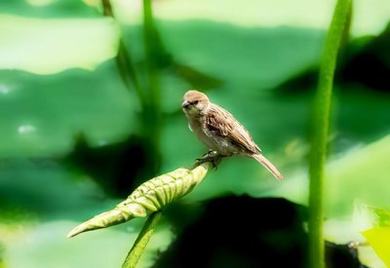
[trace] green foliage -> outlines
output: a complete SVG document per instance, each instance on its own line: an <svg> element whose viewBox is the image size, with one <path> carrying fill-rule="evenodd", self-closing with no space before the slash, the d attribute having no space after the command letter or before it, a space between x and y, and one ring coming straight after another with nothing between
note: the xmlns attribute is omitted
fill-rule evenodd
<svg viewBox="0 0 390 268"><path fill-rule="evenodd" d="M327 172L324 181L324 194L325 198L324 203L325 215L330 218L335 219L349 219L354 212L354 204L356 200L370 206L386 209L390 209L390 205L388 201L388 190L385 186L388 181L388 174L390 171L390 167L387 163L387 156L390 152L390 137L386 136L378 141L362 147L352 149L336 158L331 158L326 167ZM304 173L298 171L288 180L270 193L273 196L285 196L291 201L306 205L308 198L307 183ZM367 178L370 178L370 183L367 183Z"/></svg>
<svg viewBox="0 0 390 268"><path fill-rule="evenodd" d="M113 57L116 53L118 46L118 30L112 20L108 19L49 19L42 19L26 18L8 15L0 14L0 34L7 42L0 43L0 69L17 69L39 74L51 74L63 71L70 68L81 68L89 70L93 70L101 63ZM44 53L46 59L41 59ZM92 46L91 40L95 40Z"/></svg>
<svg viewBox="0 0 390 268"><path fill-rule="evenodd" d="M366 219L368 227L364 228L361 233L368 243L373 249L377 255L381 258L385 266L390 266L390 260L389 254L390 246L390 211L382 208L373 207L369 206L365 206L361 208L367 215L368 219Z"/></svg>
<svg viewBox="0 0 390 268"><path fill-rule="evenodd" d="M386 267L390 266L390 257L389 253L390 245L390 227L374 227L374 228L367 230L363 232L363 235L374 249L375 251L382 260L386 266Z"/></svg>
<svg viewBox="0 0 390 268"><path fill-rule="evenodd" d="M4 250L2 244L0 244L0 268L5 268L5 265L3 261L3 252Z"/></svg>
<svg viewBox="0 0 390 268"><path fill-rule="evenodd" d="M89 141L93 145L105 144L120 139L132 129L136 128L135 121L136 115L134 111L137 106L134 97L124 89L116 73L112 62L108 62L99 67L95 72L89 72L76 69L71 69L58 74L42 77L19 71L0 71L1 86L5 92L0 100L1 106L4 112L0 114L0 121L4 123L0 126L1 132L8 139L0 139L0 153L2 157L19 157L23 156L40 157L56 155L62 155L73 147L74 137L79 133L85 133ZM23 126L30 126L27 131L23 131ZM94 101L87 101L92 97Z"/></svg>
<svg viewBox="0 0 390 268"><path fill-rule="evenodd" d="M7 268L12 267L98 267L106 268L115 267L120 267L126 254L131 245L136 239L139 230L142 226L142 222L136 220L126 229L124 225L106 229L102 231L79 237L73 240L69 240L64 235L77 223L73 221L55 220L56 221L42 222L34 226L28 225L19 226L19 233L13 233L14 238L10 237L4 244L5 248L4 255L4 262ZM139 262L139 267L150 267L153 263L156 252L167 247L172 239L172 233L167 226L161 224L154 234L152 240L143 256ZM5 238L3 233L1 239Z"/></svg>
<svg viewBox="0 0 390 268"><path fill-rule="evenodd" d="M376 217L376 225L379 226L386 226L390 227L390 211L386 210L382 208L371 208L373 211Z"/></svg>

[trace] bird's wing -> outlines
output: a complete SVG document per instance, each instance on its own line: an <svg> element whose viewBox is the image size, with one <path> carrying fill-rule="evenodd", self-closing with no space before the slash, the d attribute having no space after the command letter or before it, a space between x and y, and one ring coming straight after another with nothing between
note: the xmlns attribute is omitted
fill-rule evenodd
<svg viewBox="0 0 390 268"><path fill-rule="evenodd" d="M218 137L222 137L228 139L232 143L237 146L245 152L250 153L257 153L261 152L260 148L257 146L248 132L231 114L221 107L213 104L209 109L205 118L205 126L208 131L212 133Z"/></svg>

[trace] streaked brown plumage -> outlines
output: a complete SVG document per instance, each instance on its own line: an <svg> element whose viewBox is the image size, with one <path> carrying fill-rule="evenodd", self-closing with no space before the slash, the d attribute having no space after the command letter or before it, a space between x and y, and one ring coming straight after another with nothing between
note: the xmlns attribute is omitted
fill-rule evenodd
<svg viewBox="0 0 390 268"><path fill-rule="evenodd" d="M261 149L257 146L248 132L230 113L221 107L209 101L208 97L204 93L194 90L190 90L185 93L182 106L189 123L189 127L204 144L210 149L217 152L221 156L226 156L239 155L248 156L258 161L278 179L284 178L274 165L262 155Z"/></svg>

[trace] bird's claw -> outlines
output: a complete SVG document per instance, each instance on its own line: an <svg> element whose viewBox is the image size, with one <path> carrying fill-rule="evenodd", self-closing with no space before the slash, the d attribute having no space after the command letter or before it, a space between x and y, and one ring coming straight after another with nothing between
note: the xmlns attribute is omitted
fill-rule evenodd
<svg viewBox="0 0 390 268"><path fill-rule="evenodd" d="M196 160L196 164L199 165L200 165L206 162L210 162L212 164L213 168L217 168L217 166L219 163L221 159L221 157L218 153L218 152L210 150L210 151L204 154L201 158L197 158Z"/></svg>

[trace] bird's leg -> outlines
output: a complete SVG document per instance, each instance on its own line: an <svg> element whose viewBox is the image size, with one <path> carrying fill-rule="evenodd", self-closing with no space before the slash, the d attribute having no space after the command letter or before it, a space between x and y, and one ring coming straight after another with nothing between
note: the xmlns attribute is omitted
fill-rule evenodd
<svg viewBox="0 0 390 268"><path fill-rule="evenodd" d="M208 162L212 163L213 167L216 168L222 158L222 157L217 151L209 150L208 152L204 154L201 158L195 159L197 160L197 164L199 165L203 163Z"/></svg>
<svg viewBox="0 0 390 268"><path fill-rule="evenodd" d="M203 154L201 157L196 159L198 162L202 162L199 164L210 161L210 158L214 156L213 155L217 154L217 152L212 150L207 151L209 152Z"/></svg>
<svg viewBox="0 0 390 268"><path fill-rule="evenodd" d="M209 149L208 152L204 153L201 157L202 158L197 158L197 160L200 160L209 156L213 151L214 150Z"/></svg>

